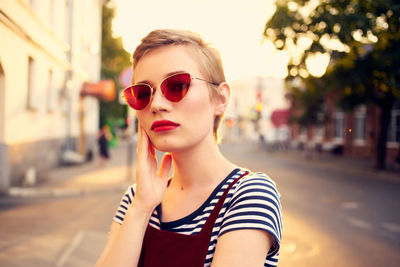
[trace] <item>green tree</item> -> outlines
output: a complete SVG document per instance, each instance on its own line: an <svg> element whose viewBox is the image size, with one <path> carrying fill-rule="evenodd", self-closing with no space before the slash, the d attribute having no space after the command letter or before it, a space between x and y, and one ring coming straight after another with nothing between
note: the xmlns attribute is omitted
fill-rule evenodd
<svg viewBox="0 0 400 267"><path fill-rule="evenodd" d="M101 79L110 79L115 82L117 93L122 87L119 81L120 74L126 67L131 66L130 55L123 47L122 41L121 37L117 38L113 35L112 25L112 21L115 15L115 11L107 2L103 5L102 12L102 36L101 59ZM119 104L118 94L117 97L111 102L100 101L100 124L104 124L106 122L126 119L127 113L126 106Z"/></svg>
<svg viewBox="0 0 400 267"><path fill-rule="evenodd" d="M395 101L400 98L400 3L396 0L323 0L319 1L301 0L277 0L276 5L276 11L272 18L267 22L264 33L266 37L272 40L278 49L287 49L291 47L302 47L302 54L297 58L293 57L288 66L289 72L293 74L307 68L306 63L307 58L318 53L328 53L331 57L330 63L325 75L321 78L309 77L306 84L319 84L323 90L335 90L338 94L338 105L345 109L350 110L360 104L370 104L378 106L381 111L381 122L377 145L376 168L381 169L385 168L386 150L386 143L392 107Z"/></svg>

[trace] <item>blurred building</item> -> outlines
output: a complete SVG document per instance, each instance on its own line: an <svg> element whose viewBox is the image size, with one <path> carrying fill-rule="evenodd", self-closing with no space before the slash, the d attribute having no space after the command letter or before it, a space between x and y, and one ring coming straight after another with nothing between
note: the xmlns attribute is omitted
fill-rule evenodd
<svg viewBox="0 0 400 267"><path fill-rule="evenodd" d="M289 107L289 103L285 97L286 93L284 86L284 80L279 78L260 77L247 77L231 82L231 97L229 105L224 117L225 117L223 131L223 135L224 141L231 142L241 142L247 140L260 141L271 144L288 139L289 126L285 123L275 124L272 119L274 112L287 109Z"/></svg>
<svg viewBox="0 0 400 267"><path fill-rule="evenodd" d="M72 161L80 161L94 143L98 128L98 98L89 91L81 93L85 83L97 83L100 78L101 17L102 7L102 0L1 0L0 5L0 182L0 191L5 192L9 186L34 183L37 175L41 172L58 164L63 156Z"/></svg>
<svg viewBox="0 0 400 267"><path fill-rule="evenodd" d="M301 127L297 124L291 124L291 143L293 147L316 152L326 152L374 161L376 157L377 151L378 137L381 129L380 110L378 107L371 105L359 105L352 111L345 112L335 105L335 95L331 93L325 96L325 112L328 119L322 124L318 126ZM386 162L390 165L394 165L399 164L400 156L400 101L396 101L392 109L386 145Z"/></svg>

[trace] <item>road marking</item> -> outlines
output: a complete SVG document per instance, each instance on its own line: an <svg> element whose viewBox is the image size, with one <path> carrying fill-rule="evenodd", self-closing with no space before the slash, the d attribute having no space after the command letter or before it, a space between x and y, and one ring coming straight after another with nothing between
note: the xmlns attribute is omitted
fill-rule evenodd
<svg viewBox="0 0 400 267"><path fill-rule="evenodd" d="M400 225L392 223L386 222L384 223L382 223L382 227L385 228L385 229L395 233L400 233Z"/></svg>
<svg viewBox="0 0 400 267"><path fill-rule="evenodd" d="M294 235L289 235L291 234L287 235L282 239L280 255L283 257L290 257L290 259L295 260L301 259L309 257L312 257L318 254L320 250L319 245L304 238L300 236Z"/></svg>
<svg viewBox="0 0 400 267"><path fill-rule="evenodd" d="M58 260L56 264L56 267L63 267L65 263L76 249L82 241L86 233L84 232L86 231L79 231L75 236L70 244Z"/></svg>
<svg viewBox="0 0 400 267"><path fill-rule="evenodd" d="M358 219L354 218L348 218L348 222L352 225L356 227L361 228L367 230L371 230L373 228L371 224L363 220Z"/></svg>
<svg viewBox="0 0 400 267"><path fill-rule="evenodd" d="M281 251L282 250L284 254L292 254L296 251L297 247L297 246L294 242L290 242L290 243L283 244L281 247Z"/></svg>
<svg viewBox="0 0 400 267"><path fill-rule="evenodd" d="M341 207L345 209L355 209L359 208L359 203L357 202L343 202L342 204L341 202Z"/></svg>

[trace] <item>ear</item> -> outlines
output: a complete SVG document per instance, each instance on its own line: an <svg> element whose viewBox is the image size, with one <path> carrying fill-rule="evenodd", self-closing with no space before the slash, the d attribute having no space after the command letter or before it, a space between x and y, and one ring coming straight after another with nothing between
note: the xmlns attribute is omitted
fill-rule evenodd
<svg viewBox="0 0 400 267"><path fill-rule="evenodd" d="M217 91L218 89L218 96L217 94L214 98L214 115L219 116L217 115L222 115L225 111L229 103L230 95L230 86L227 84L229 83L224 82L219 85Z"/></svg>

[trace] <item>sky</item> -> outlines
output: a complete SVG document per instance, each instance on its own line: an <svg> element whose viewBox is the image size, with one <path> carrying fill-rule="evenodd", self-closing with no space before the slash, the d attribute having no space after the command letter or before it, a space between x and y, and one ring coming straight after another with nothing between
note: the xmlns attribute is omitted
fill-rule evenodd
<svg viewBox="0 0 400 267"><path fill-rule="evenodd" d="M179 0L140 0L115 0L116 14L113 24L115 36L122 36L124 47L131 54L142 38L154 29L170 28L188 30L198 33L206 42L210 43L220 51L223 62L227 80L231 81L246 77L259 76L284 78L287 74L286 65L289 59L286 52L276 51L271 43L262 36L265 24L274 11L274 0Z"/></svg>

